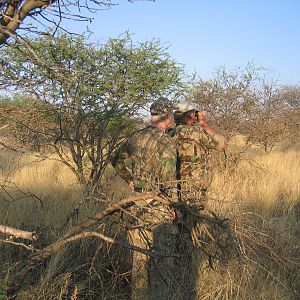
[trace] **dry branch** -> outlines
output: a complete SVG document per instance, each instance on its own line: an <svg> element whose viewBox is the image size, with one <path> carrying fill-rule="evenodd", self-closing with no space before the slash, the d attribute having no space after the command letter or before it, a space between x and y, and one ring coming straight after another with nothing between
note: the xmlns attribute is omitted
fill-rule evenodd
<svg viewBox="0 0 300 300"><path fill-rule="evenodd" d="M89 232L83 232L66 239L68 243L72 241L75 241L83 238L94 237L98 238L107 242L111 244L116 244L128 249L142 253L155 258L161 258L162 256L155 253L150 250L145 249L134 245L131 245L122 241L114 239L97 232L87 231Z"/></svg>
<svg viewBox="0 0 300 300"><path fill-rule="evenodd" d="M156 193L150 192L132 197L124 199L108 207L91 218L85 221L78 225L71 227L63 237L57 240L53 243L49 245L31 257L30 262L26 265L29 267L33 266L40 261L45 259L52 255L65 246L69 242L73 241L72 237L81 233L82 233L89 228L102 220L103 218L121 210L121 208L128 208L134 205L136 201L146 200L154 197Z"/></svg>
<svg viewBox="0 0 300 300"><path fill-rule="evenodd" d="M78 225L76 225L70 228L64 236L64 238L67 238L73 235L81 232L92 226L101 220L105 217L123 209L128 208L134 205L136 201L138 201L147 200L155 197L157 195L153 192L149 192L147 193L141 194L129 198L123 199L112 205L111 205L91 218L85 221Z"/></svg>
<svg viewBox="0 0 300 300"><path fill-rule="evenodd" d="M121 200L109 206L105 209L94 216L83 222L70 228L63 237L57 240L43 249L34 252L15 278L15 285L9 289L9 294L15 294L21 287L24 280L32 268L33 268L44 260L48 258L64 247L68 243L87 237L96 237L113 244L118 244L131 250L140 252L153 257L158 258L156 254L146 249L144 249L128 244L124 242L115 240L102 234L96 232L88 231L87 230L101 221L106 217L122 210L127 209L133 206L138 202L152 199L162 204L173 208L184 209L189 213L194 214L195 218L211 220L211 219L201 214L197 214L190 209L187 204L183 203L173 202L164 197L158 195L154 192L146 192L148 193L141 194ZM163 257L160 254L159 257Z"/></svg>
<svg viewBox="0 0 300 300"><path fill-rule="evenodd" d="M6 226L0 225L0 233L3 233L7 235L19 238L23 238L24 239L33 241L37 239L37 236L35 232L30 232Z"/></svg>
<svg viewBox="0 0 300 300"><path fill-rule="evenodd" d="M10 244L14 245L18 247L22 247L28 250L32 251L35 249L31 246L33 245L27 245L23 243L16 242L9 240L4 240L0 239L0 243L3 243Z"/></svg>
<svg viewBox="0 0 300 300"><path fill-rule="evenodd" d="M63 237L57 240L53 243L42 249L34 253L24 265L20 272L18 274L15 279L15 285L10 288L8 292L10 294L14 294L19 291L25 278L32 268L37 265L42 261L48 258L64 247L67 244L73 241L90 236L96 236L95 233L86 232L86 230L100 221L107 216L126 208L133 206L136 202L144 200L153 199L157 195L153 192L147 192L149 193L140 194L136 196L120 200L116 203L109 206L105 209L86 221L83 222L70 228ZM132 246L122 242L117 242L121 245L131 249L135 251L139 251L148 255L154 256L153 253L144 249L138 247ZM111 243L117 243L116 241L112 239L101 234L97 233L97 237ZM159 200L160 196L156 198Z"/></svg>

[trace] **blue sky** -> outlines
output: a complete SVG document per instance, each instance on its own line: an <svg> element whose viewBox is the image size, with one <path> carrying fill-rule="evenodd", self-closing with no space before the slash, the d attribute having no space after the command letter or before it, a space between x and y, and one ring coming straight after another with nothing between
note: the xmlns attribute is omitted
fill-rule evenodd
<svg viewBox="0 0 300 300"><path fill-rule="evenodd" d="M268 68L271 76L279 79L282 84L300 84L300 0L175 0L137 1L131 4L125 0L119 0L119 5L105 11L100 11L94 16L95 20L90 24L80 25L84 28L88 27L95 34L95 38L104 40L110 37L116 37L128 30L132 34L135 41L158 39L165 45L169 47L168 51L175 60L185 65L187 70L191 73L195 70L202 78L208 78L217 66L224 66L229 69L238 67L245 68L248 62L253 62L256 66ZM67 24L69 29L79 31L79 22Z"/></svg>

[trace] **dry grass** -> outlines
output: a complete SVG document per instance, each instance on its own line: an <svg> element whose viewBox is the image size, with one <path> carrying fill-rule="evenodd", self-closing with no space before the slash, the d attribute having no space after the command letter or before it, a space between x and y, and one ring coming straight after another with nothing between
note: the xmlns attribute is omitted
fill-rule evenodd
<svg viewBox="0 0 300 300"><path fill-rule="evenodd" d="M272 208L278 205L278 201L283 201L288 205L293 205L300 201L300 151L290 150L282 152L272 152L268 154L262 154L253 158L246 158L240 162L236 169L222 172L215 177L212 188L219 201L217 206L223 210L228 202L232 210L232 204L238 206L243 206L252 204L255 211L259 211L263 208Z"/></svg>
<svg viewBox="0 0 300 300"><path fill-rule="evenodd" d="M271 300L295 300L300 298L300 277L299 272L300 250L300 149L296 147L283 147L268 154L261 154L256 150L251 155L247 153L236 168L218 173L211 188L209 205L214 211L235 221L251 237L262 244L244 243L245 256L242 262L235 258L226 266L216 263L213 271L204 260L200 265L197 286L200 300L247 300L252 299ZM34 162L33 156L20 156L3 150L0 154L2 185L0 203L1 207L0 218L2 224L29 229L51 227L53 238L57 234L68 214L82 199L83 193L71 172L57 161ZM72 245L52 258L43 274L43 278L38 285L25 293L29 299L128 299L129 254L120 249L109 249L95 241L86 240ZM128 189L117 177L111 181L110 192L116 200L128 194ZM7 254L9 247L0 245L1 259L4 263L1 270L4 278L7 274L12 256ZM79 217L84 218L88 214L99 210L99 205L85 205ZM270 246L273 252L263 246L264 243ZM273 253L282 257L282 261ZM115 286L110 288L113 281Z"/></svg>
<svg viewBox="0 0 300 300"><path fill-rule="evenodd" d="M73 207L82 198L82 190L77 184L74 176L64 165L57 161L53 160L49 160L37 161L36 157L31 155L19 155L2 150L1 157L2 165L2 175L0 178L2 185L1 193L3 204L5 208L1 211L0 215L5 221L6 225L16 226L25 225L26 227L45 226L51 225L54 226L59 226Z"/></svg>
<svg viewBox="0 0 300 300"><path fill-rule="evenodd" d="M210 207L220 215L226 217L230 217L248 237L253 239L253 242L243 245L244 254L243 261L237 260L232 260L227 267L217 266L216 270L206 269L201 265L199 288L199 299L271 299L282 299L286 300L299 299L300 295L300 230L300 219L299 215L300 199L300 152L297 145L293 148L280 148L268 154L258 154L256 149L255 155L247 153L236 168L219 172L214 179L210 195Z"/></svg>

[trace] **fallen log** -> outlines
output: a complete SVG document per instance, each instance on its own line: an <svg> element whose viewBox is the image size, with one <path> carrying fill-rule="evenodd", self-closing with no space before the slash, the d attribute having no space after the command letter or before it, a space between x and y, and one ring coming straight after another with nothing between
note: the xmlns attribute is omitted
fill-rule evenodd
<svg viewBox="0 0 300 300"><path fill-rule="evenodd" d="M11 227L0 225L0 233L2 233L8 235L12 237L21 238L28 240L33 241L37 239L37 236L35 232L32 232L21 230Z"/></svg>

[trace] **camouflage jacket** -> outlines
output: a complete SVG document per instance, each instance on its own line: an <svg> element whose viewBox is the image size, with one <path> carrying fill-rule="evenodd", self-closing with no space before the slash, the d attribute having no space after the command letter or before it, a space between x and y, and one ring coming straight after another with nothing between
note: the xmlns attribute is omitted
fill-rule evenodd
<svg viewBox="0 0 300 300"><path fill-rule="evenodd" d="M153 190L159 187L159 189L170 189L170 181L173 181L173 186L176 179L176 151L174 141L170 136L154 126L150 125L145 128L138 131L129 136L113 155L112 160L112 164L120 176L127 182L133 182L137 190Z"/></svg>
<svg viewBox="0 0 300 300"><path fill-rule="evenodd" d="M177 152L177 179L182 181L181 186L187 186L188 185L198 191L201 190L205 190L211 182L212 177L211 170L211 151L214 149L220 149L224 146L221 145L208 134L200 124L195 124L191 126L187 125L177 125L173 133L173 137L176 144Z"/></svg>

